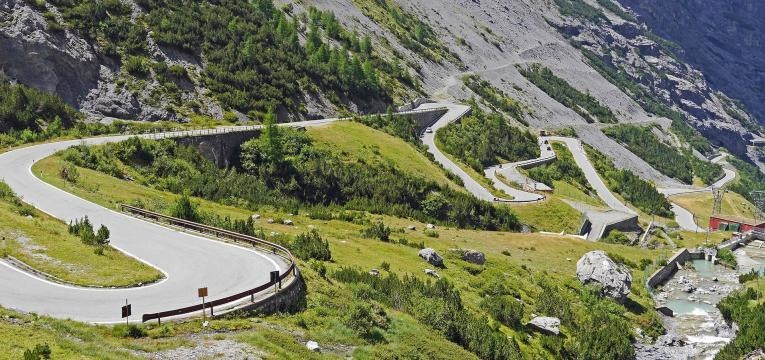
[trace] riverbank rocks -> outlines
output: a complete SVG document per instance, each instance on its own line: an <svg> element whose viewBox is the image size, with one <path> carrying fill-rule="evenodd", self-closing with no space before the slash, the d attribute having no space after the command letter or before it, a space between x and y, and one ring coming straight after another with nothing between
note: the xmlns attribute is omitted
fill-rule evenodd
<svg viewBox="0 0 765 360"><path fill-rule="evenodd" d="M425 248L419 251L418 255L429 263L435 266L439 267L443 267L443 259L434 249L430 248Z"/></svg>
<svg viewBox="0 0 765 360"><path fill-rule="evenodd" d="M617 264L602 251L591 251L582 256L577 263L576 273L579 280L584 284L596 283L602 286L602 295L611 297L623 303L630 292L632 277L630 272L625 266Z"/></svg>
<svg viewBox="0 0 765 360"><path fill-rule="evenodd" d="M560 331L559 329L560 325L560 319L553 317L534 317L527 325L527 326L537 331L552 335L559 335Z"/></svg>

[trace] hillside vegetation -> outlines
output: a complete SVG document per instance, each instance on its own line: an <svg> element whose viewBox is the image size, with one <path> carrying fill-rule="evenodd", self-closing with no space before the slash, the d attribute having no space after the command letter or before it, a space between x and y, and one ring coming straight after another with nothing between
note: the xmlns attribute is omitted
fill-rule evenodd
<svg viewBox="0 0 765 360"><path fill-rule="evenodd" d="M527 67L518 67L519 72L531 82L546 93L552 98L579 114L589 123L599 122L604 123L616 123L617 119L611 110L589 94L584 93L571 86L568 82L554 75L551 70L539 64L532 64Z"/></svg>
<svg viewBox="0 0 765 360"><path fill-rule="evenodd" d="M575 161L572 154L565 145L554 142L551 144L557 158L552 162L535 167L528 170L529 177L554 189L556 185L556 181L566 182L574 186L579 190L587 193L593 190L586 179L584 174Z"/></svg>
<svg viewBox="0 0 765 360"><path fill-rule="evenodd" d="M434 181L442 185L448 185L456 188L458 186L447 178L445 170L441 169L413 145L395 137L355 122L346 121L333 123L325 126L307 128L307 134L313 139L315 146L337 151L349 161L365 162L373 164L387 164L394 165L404 172L421 176L427 180Z"/></svg>
<svg viewBox="0 0 765 360"><path fill-rule="evenodd" d="M415 89L419 86L404 68L378 56L370 38L344 29L333 15L311 8L309 12L296 15L287 14L274 6L271 0L235 0L219 2L182 2L159 0L139 0L135 2L143 13L139 21L131 21L132 7L115 0L94 2L77 0L53 0L65 20L65 26L75 30L85 38L102 42L101 54L120 60L126 78L133 88L139 89L145 79L156 79L162 89L155 95L169 101L173 111L193 111L201 105L182 101L180 94L190 81L202 84L226 109L231 108L254 117L273 108L300 113L305 112L303 93L325 92L329 100L337 105L352 101L370 107L377 102L391 103L394 95L403 96L402 90ZM187 68L151 58L147 39L150 30L152 39L163 47L181 51L204 61L200 74L190 73ZM303 44L299 40L301 35L307 39Z"/></svg>
<svg viewBox="0 0 765 360"><path fill-rule="evenodd" d="M632 152L641 158L660 172L688 184L692 184L694 175L698 176L705 184L711 184L723 175L723 171L720 165L698 159L693 155L663 143L652 131L650 127L643 127L635 125L620 124L603 129L604 134L622 143Z"/></svg>
<svg viewBox="0 0 765 360"><path fill-rule="evenodd" d="M163 273L109 246L95 246L85 243L75 236L68 233L66 224L42 212L23 202L4 182L0 181L0 247L0 258L11 257L60 281L81 286L108 287L126 287L149 283L162 279Z"/></svg>
<svg viewBox="0 0 765 360"><path fill-rule="evenodd" d="M192 195L215 200L236 199L254 209L265 204L297 213L301 208L339 206L346 209L363 210L448 224L455 226L496 230L516 229L519 225L515 216L506 208L498 207L419 176L407 173L388 163L370 164L363 160L350 162L335 150L317 148L307 134L299 130L277 127L272 124L267 126L260 138L243 143L240 156L242 166L238 169L218 169L193 149L180 146L172 141L156 141L133 138L127 141L98 148L79 146L65 151L64 158L78 165L106 172L120 178L134 177L143 183L180 194L188 191Z"/></svg>
<svg viewBox="0 0 765 360"><path fill-rule="evenodd" d="M481 174L485 167L505 162L513 162L535 158L539 156L540 152L536 137L527 130L522 130L510 125L502 115L495 112L487 113L474 106L472 114L448 125L438 130L435 137L445 152L453 155Z"/></svg>
<svg viewBox="0 0 765 360"><path fill-rule="evenodd" d="M324 219L298 215L291 216L294 226L262 221L255 224L260 234L272 241L299 236L309 224L328 241L332 262L316 260L299 261L308 287L306 306L291 314L264 317L257 321L231 319L229 323L217 321L212 326L222 327L219 337L253 345L270 352L304 357L299 341L318 340L331 353L340 345L354 345L353 355L360 358L401 357L414 353L429 354L428 358L494 358L494 354L505 354L504 358L560 357L564 352L587 358L631 357L632 333L623 330L638 326L653 337L662 330L656 314L634 309L650 307L649 294L640 286L634 286L631 297L638 307L626 307L600 297L568 275L574 271L574 264L564 260L600 247L632 266L636 284L644 281L636 263L656 255L650 251L551 236L527 235L439 228L437 240L420 231L403 229L410 223L421 229L424 223L392 217L360 214L354 219ZM149 209L164 212L172 211L178 195L82 168L79 182L68 183L56 174L65 157L45 159L35 167L35 172L55 184L86 198L107 206L117 203L141 203ZM533 333L521 324L529 320L531 313L561 317L566 339ZM421 269L428 266L416 254L418 243L435 248L446 256L446 267L438 270L443 280L427 280ZM251 209L192 198L193 207L221 218L241 219L250 218ZM488 262L482 266L467 263L448 254L454 244L466 248L474 248L487 254ZM363 231L380 220L392 229L386 241L362 236ZM168 340L183 338L187 324L167 324ZM265 217L285 219L286 213L263 207L257 211ZM380 278L367 275L367 268L383 269ZM235 325L241 335L228 335L227 330ZM434 346L449 349L448 353L428 351ZM609 319L611 325L598 327L605 319ZM148 328L149 334L159 330L152 325ZM199 326L195 320L188 327Z"/></svg>
<svg viewBox="0 0 765 360"><path fill-rule="evenodd" d="M623 169L617 169L609 158L588 145L585 148L588 157L610 190L620 195L627 201L644 212L650 215L657 215L667 217L673 216L671 209L671 205L664 195L658 192L652 184L642 179L630 171Z"/></svg>

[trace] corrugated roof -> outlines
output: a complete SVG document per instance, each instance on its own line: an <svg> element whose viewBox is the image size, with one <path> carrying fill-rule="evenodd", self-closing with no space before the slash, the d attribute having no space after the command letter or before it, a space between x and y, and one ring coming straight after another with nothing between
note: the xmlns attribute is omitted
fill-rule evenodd
<svg viewBox="0 0 765 360"><path fill-rule="evenodd" d="M713 215L709 218L714 218L725 221L754 226L758 226L765 225L765 221L759 221L754 219L735 216L723 215Z"/></svg>

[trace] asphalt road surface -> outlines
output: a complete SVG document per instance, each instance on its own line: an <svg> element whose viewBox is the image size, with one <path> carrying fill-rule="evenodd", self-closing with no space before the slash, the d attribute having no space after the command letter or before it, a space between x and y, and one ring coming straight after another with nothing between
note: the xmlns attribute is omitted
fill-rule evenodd
<svg viewBox="0 0 765 360"><path fill-rule="evenodd" d="M143 314L168 310L198 304L196 289L207 285L211 299L232 295L268 282L270 270L285 271L288 265L281 258L248 249L174 230L128 216L77 197L52 186L35 177L31 171L32 163L78 143L99 144L124 140L128 136L114 136L37 145L23 148L0 155L0 176L24 201L49 214L66 222L87 215L96 225L105 224L111 231L111 245L162 271L166 275L164 280L147 286L125 289L97 289L68 286L50 282L22 271L5 262L0 262L0 304L8 308L89 322L120 322L120 309L127 299L131 304L135 321Z"/></svg>

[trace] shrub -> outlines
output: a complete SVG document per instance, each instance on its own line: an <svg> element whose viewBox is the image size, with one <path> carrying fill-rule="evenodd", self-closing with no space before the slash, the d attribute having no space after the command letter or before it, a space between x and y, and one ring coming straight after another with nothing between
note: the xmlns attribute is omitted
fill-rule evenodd
<svg viewBox="0 0 765 360"><path fill-rule="evenodd" d="M615 229L610 231L606 237L600 240L605 243L617 244L628 245L630 244L630 240L628 236L622 232Z"/></svg>
<svg viewBox="0 0 765 360"><path fill-rule="evenodd" d="M197 209L197 205L193 203L190 199L188 195L184 194L176 200L176 203L171 207L170 212L170 216L190 221L198 222L201 218L201 216Z"/></svg>
<svg viewBox="0 0 765 360"><path fill-rule="evenodd" d="M47 343L45 344L38 344L32 349L25 350L23 356L23 360L44 360L51 359L51 350Z"/></svg>
<svg viewBox="0 0 765 360"><path fill-rule="evenodd" d="M362 236L368 238L377 239L388 243L390 239L391 229L383 223L378 221L371 225L361 231Z"/></svg>
<svg viewBox="0 0 765 360"><path fill-rule="evenodd" d="M487 311L494 319L511 328L520 328L523 315L523 304L511 296L503 295L499 296L489 296L484 298L481 302L481 307Z"/></svg>
<svg viewBox="0 0 765 360"><path fill-rule="evenodd" d="M61 178L68 182L72 183L76 183L79 179L80 176L76 166L72 164L67 164L61 167L60 174Z"/></svg>
<svg viewBox="0 0 765 360"><path fill-rule="evenodd" d="M92 224L87 216L80 219L76 219L69 224L68 231L70 234L78 236L84 244L89 245L96 245L96 235Z"/></svg>
<svg viewBox="0 0 765 360"><path fill-rule="evenodd" d="M423 233L424 233L425 236L433 238L437 238L440 236L439 233L435 230L429 229L425 229Z"/></svg>
<svg viewBox="0 0 765 360"><path fill-rule="evenodd" d="M129 74L139 78L147 77L150 73L150 67L148 59L143 57L135 56L129 56L125 61L123 65L124 68Z"/></svg>
<svg viewBox="0 0 765 360"><path fill-rule="evenodd" d="M755 269L753 269L748 273L739 275L738 279L739 283L743 284L749 281L757 279L761 277L761 276L760 272Z"/></svg>
<svg viewBox="0 0 765 360"><path fill-rule="evenodd" d="M717 254L717 258L721 261L720 262L728 266L735 268L737 265L737 261L733 252L728 249L720 249Z"/></svg>
<svg viewBox="0 0 765 360"><path fill-rule="evenodd" d="M95 241L97 245L101 246L105 246L109 244L110 242L109 237L110 239L110 233L109 229L105 226L101 225L95 235Z"/></svg>
<svg viewBox="0 0 765 360"><path fill-rule="evenodd" d="M112 336L119 338L132 338L136 339L146 337L147 333L145 329L141 326L134 324L130 324L128 325L124 324L115 325L112 329Z"/></svg>
<svg viewBox="0 0 765 360"><path fill-rule="evenodd" d="M289 247L291 252L300 259L305 260L313 259L323 261L327 261L331 260L331 253L328 242L322 238L317 230L314 229L306 233L299 234L291 243Z"/></svg>

